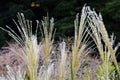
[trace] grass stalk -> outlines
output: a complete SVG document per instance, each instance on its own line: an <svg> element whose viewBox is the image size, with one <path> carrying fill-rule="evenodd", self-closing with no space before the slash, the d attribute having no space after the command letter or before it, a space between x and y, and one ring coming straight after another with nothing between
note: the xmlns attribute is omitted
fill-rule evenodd
<svg viewBox="0 0 120 80"><path fill-rule="evenodd" d="M43 30L42 32L43 36L45 45L45 60L46 58L45 62L46 60L46 65L47 65L50 57L51 49L52 51L52 46L54 39L53 39L55 31L54 30L54 20L52 17L50 20L50 24L49 22L49 18L48 17L44 17L43 22L42 20L42 24L43 28L42 26Z"/></svg>

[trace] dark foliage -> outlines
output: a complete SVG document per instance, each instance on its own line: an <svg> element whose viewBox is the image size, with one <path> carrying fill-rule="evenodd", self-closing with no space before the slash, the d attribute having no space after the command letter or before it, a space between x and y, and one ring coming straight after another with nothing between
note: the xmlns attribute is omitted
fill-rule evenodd
<svg viewBox="0 0 120 80"><path fill-rule="evenodd" d="M73 26L73 21L77 13L81 13L81 9L85 3L95 8L95 10L97 10L102 13L106 27L109 33L114 32L117 37L117 41L120 41L120 27L119 29L120 21L120 4L120 0L1 0L0 3L0 25L1 27L5 27L5 25L8 25L14 28L15 25L13 25L12 18L16 19L15 15L16 17L17 12L23 12L25 14L26 18L33 20L41 20L43 16L46 16L48 12L48 16L56 18L55 19L55 27L57 28L56 39L58 39L58 35L62 37L71 36L73 36L73 32L74 30ZM0 46L4 46L3 45L5 42L5 40L10 41L10 38L7 38L7 37L6 33L2 31L2 33L0 30L1 35L0 36ZM35 24L34 26L36 26Z"/></svg>

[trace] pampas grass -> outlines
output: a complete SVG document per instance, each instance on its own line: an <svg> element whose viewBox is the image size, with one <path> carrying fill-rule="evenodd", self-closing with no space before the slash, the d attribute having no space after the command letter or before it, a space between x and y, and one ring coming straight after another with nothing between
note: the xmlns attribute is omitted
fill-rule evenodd
<svg viewBox="0 0 120 80"><path fill-rule="evenodd" d="M6 74L5 75L1 75L0 79L3 80L114 80L119 79L119 69L115 56L115 54L119 46L119 43L114 49L113 47L115 40L114 35L112 35L110 39L105 28L102 18L100 14L98 16L97 13L93 10L91 10L89 6L84 6L82 10L81 17L79 20L79 14L76 15L76 19L74 21L74 25L75 29L74 36L73 40L69 40L71 41L70 44L72 45L69 45L68 41L63 40L62 42L57 42L59 43L54 44L54 36L55 32L54 25L54 20L53 18L49 19L49 17L44 17L41 23L42 23L42 27L40 27L42 35L41 40L42 41L38 42L37 35L37 30L40 23L37 20L37 26L35 34L33 34L32 29L32 21L25 19L23 13L18 13L17 18L18 16L18 21L13 20L16 25L20 35L19 35L12 29L8 26L7 27L6 25L7 29L1 28L5 31L17 42L17 46L11 45L11 44L7 47L2 50L1 55L5 55L3 53L7 54L9 53L14 54L19 57L19 59L18 57L20 64L19 64L15 67L11 67L13 66L7 63L6 62L6 66L5 66L7 70L5 70ZM98 50L98 53L94 53L100 55L99 57L95 56L96 57L90 56L91 54L95 49Z"/></svg>

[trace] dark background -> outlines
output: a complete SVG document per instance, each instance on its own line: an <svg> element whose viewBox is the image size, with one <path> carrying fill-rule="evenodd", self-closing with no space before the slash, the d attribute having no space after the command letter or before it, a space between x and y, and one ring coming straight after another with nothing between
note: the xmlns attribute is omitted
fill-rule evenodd
<svg viewBox="0 0 120 80"><path fill-rule="evenodd" d="M15 29L15 26L12 20L12 19L16 19L17 12L21 12L25 14L26 18L27 18L35 22L36 19L40 21L41 21L43 16L46 16L47 12L49 15L49 17L54 17L55 19L55 26L57 30L55 37L58 38L58 36L62 37L66 38L65 37L69 36L69 37L73 36L74 25L73 22L77 13L81 13L81 10L84 5L85 4L96 10L94 11L100 12L102 12L101 13L103 17L104 22L106 26L107 30L109 33L110 35L113 31L114 32L117 38L117 41L120 41L120 27L119 29L120 21L120 0L0 0L0 26L5 28L6 25L8 25L14 29ZM5 31L0 30L0 46L4 46L6 44L7 40L8 42L12 40L11 39Z"/></svg>

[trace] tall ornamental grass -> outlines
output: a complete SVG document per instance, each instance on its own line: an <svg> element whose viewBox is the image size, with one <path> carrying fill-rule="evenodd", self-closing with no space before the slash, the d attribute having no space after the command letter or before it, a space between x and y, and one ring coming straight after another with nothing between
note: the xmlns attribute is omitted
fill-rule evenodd
<svg viewBox="0 0 120 80"><path fill-rule="evenodd" d="M24 17L23 13L18 13L17 18L18 16L18 21L13 20L16 25L17 29L18 29L19 35L11 28L8 26L5 27L8 29L0 28L9 33L8 34L17 42L17 43L19 47L16 50L15 46L10 47L10 46L7 47L7 51L3 49L1 53L11 53L15 54L19 57L22 62L23 66L19 65L18 64L17 69L14 68L8 64L5 66L7 70L6 71L6 75L1 75L0 80L119 80L119 74L120 76L119 68L115 55L119 46L120 46L119 44L114 48L113 48L115 40L113 34L109 39L109 37L104 25L101 14L98 15L94 10L91 10L89 6L84 6L82 10L80 20L79 18L79 14L76 15L76 19L74 21L74 36L73 40L69 43L63 39L62 43L59 40L56 44L54 41L55 30L54 25L54 20L55 19L51 18L50 21L48 17L44 17L42 21L41 20L42 25L40 29L42 36L40 40L42 41L38 42L37 36L38 36L37 32L40 22L36 21L37 25L35 33L34 31L33 33L32 22L33 21L28 20ZM95 53L97 55L99 54L98 58L97 56L89 56L96 50L99 52Z"/></svg>

